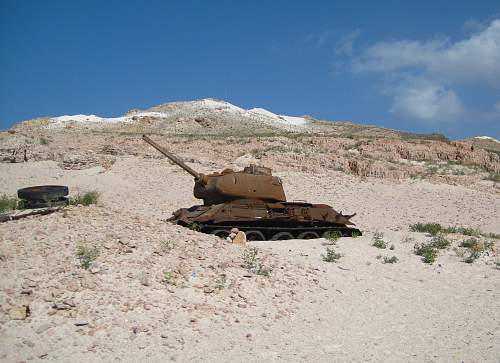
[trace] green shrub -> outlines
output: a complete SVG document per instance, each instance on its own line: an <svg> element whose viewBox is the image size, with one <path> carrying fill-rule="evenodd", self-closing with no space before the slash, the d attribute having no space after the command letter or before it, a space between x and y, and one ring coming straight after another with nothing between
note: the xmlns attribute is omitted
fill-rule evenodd
<svg viewBox="0 0 500 363"><path fill-rule="evenodd" d="M258 275L269 276L271 272L271 269L264 266L263 262L258 256L258 249L254 247L249 247L251 248L246 248L243 252L243 257L242 255L243 262L242 266L248 271Z"/></svg>
<svg viewBox="0 0 500 363"><path fill-rule="evenodd" d="M90 191L83 194L77 194L76 196L70 197L70 204L73 205L82 205L87 206L93 204L97 204L98 201L100 196L100 193L96 191Z"/></svg>
<svg viewBox="0 0 500 363"><path fill-rule="evenodd" d="M48 139L44 137L40 137L40 144L43 145L47 145L50 143L50 139L49 141Z"/></svg>
<svg viewBox="0 0 500 363"><path fill-rule="evenodd" d="M10 197L4 194L0 198L0 212L4 212L18 209L22 209L22 201L16 197Z"/></svg>
<svg viewBox="0 0 500 363"><path fill-rule="evenodd" d="M500 182L500 173L493 173L495 172L491 173L482 180L487 180L495 182L495 183Z"/></svg>
<svg viewBox="0 0 500 363"><path fill-rule="evenodd" d="M433 236L434 236L443 231L443 227L440 224L436 223L415 223L417 224L410 225L410 231L415 232L428 233Z"/></svg>
<svg viewBox="0 0 500 363"><path fill-rule="evenodd" d="M432 246L438 249L444 249L450 246L450 241L446 239L444 235L441 233L439 233L432 238L431 242L430 242Z"/></svg>
<svg viewBox="0 0 500 363"><path fill-rule="evenodd" d="M469 263L473 263L477 259L483 255L484 253L493 248L493 242L481 241L475 238L471 238L461 242L458 246L463 248L467 251L458 255L466 256L464 258L464 262Z"/></svg>
<svg viewBox="0 0 500 363"><path fill-rule="evenodd" d="M383 259L383 263L386 264L391 264L396 263L400 260L395 256L389 257L385 256Z"/></svg>
<svg viewBox="0 0 500 363"><path fill-rule="evenodd" d="M193 222L193 223L189 225L189 229L194 230L192 231L197 231L197 232L201 231L201 225L199 223L195 222Z"/></svg>
<svg viewBox="0 0 500 363"><path fill-rule="evenodd" d="M89 269L93 262L98 256L99 255L99 251L95 248L86 247L86 246L81 245L77 247L76 256L80 263L80 266L85 269Z"/></svg>
<svg viewBox="0 0 500 363"><path fill-rule="evenodd" d="M343 256L339 253L335 252L336 251L332 248L327 247L326 252L326 254L322 254L322 260L326 262L338 262L336 261L342 257Z"/></svg>
<svg viewBox="0 0 500 363"><path fill-rule="evenodd" d="M430 264L432 264L436 259L438 255L438 250L430 244L415 244L414 248L415 254L422 257L423 262Z"/></svg>
<svg viewBox="0 0 500 363"><path fill-rule="evenodd" d="M340 237L342 237L342 234L338 231L334 230L332 231L328 231L323 234L323 237L331 242L333 243L331 244L335 244Z"/></svg>
<svg viewBox="0 0 500 363"><path fill-rule="evenodd" d="M373 241L372 246L382 249L383 249L387 248L387 244L383 239L383 233L381 232L375 232L373 237Z"/></svg>

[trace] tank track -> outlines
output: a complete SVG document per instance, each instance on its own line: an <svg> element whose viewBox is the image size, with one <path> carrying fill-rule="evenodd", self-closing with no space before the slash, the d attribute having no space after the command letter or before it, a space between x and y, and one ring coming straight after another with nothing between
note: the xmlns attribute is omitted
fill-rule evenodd
<svg viewBox="0 0 500 363"><path fill-rule="evenodd" d="M308 239L319 238L327 234L336 232L341 234L341 236L346 237L361 236L362 232L358 229L340 225L338 226L300 226L296 227L286 226L257 226L231 225L198 224L199 231L204 233L217 235L222 238L224 238L228 236L232 228L236 228L247 233L247 240L275 240L298 239ZM263 238L254 238L256 237L265 237Z"/></svg>

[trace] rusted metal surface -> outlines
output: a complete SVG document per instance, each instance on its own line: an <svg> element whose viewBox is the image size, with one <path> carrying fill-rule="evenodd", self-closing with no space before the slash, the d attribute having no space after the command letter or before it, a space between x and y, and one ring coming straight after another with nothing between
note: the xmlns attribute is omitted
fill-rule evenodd
<svg viewBox="0 0 500 363"><path fill-rule="evenodd" d="M292 236L298 238L314 238L326 232L337 230L343 235L362 234L358 229L347 227L354 225L350 220L355 214L345 215L336 211L331 207L325 204L312 204L305 202L287 202L281 179L272 175L271 169L266 167L251 165L237 172L230 169L226 169L219 173L205 174L198 173L181 161L170 152L144 135L143 139L179 166L195 177L193 194L197 198L203 200L204 204L175 211L169 221L186 226L191 226L196 223L202 232L213 233L220 235L234 227L244 231L259 231L254 236L263 236L267 239L273 239L277 236Z"/></svg>

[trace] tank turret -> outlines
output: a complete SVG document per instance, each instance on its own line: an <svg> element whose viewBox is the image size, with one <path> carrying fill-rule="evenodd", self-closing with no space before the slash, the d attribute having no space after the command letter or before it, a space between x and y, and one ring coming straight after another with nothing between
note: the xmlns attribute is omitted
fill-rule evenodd
<svg viewBox="0 0 500 363"><path fill-rule="evenodd" d="M205 174L199 173L187 165L174 155L145 135L143 135L143 140L152 146L172 161L194 177L195 181L193 193L195 197L204 201L204 205L213 205L240 199L258 199L267 202L286 202L286 198L281 179L279 177L273 176L270 168L254 165L252 164L241 171L235 171L231 169L226 169L221 172L215 172L211 174Z"/></svg>

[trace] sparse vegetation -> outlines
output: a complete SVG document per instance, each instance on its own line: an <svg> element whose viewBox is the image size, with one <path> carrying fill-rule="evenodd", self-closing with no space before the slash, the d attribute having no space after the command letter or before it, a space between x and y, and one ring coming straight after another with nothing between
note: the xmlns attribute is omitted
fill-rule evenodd
<svg viewBox="0 0 500 363"><path fill-rule="evenodd" d="M175 285L175 276L173 272L168 270L164 271L163 270L163 274L162 283L163 283L167 285Z"/></svg>
<svg viewBox="0 0 500 363"><path fill-rule="evenodd" d="M10 197L4 194L0 198L0 212L10 211L11 210L22 209L22 201L16 197Z"/></svg>
<svg viewBox="0 0 500 363"><path fill-rule="evenodd" d="M387 248L387 244L383 239L383 233L381 232L375 232L373 237L373 241L372 246L376 247L377 248L383 249Z"/></svg>
<svg viewBox="0 0 500 363"><path fill-rule="evenodd" d="M79 261L80 265L81 268L86 269L86 270L90 268L92 264L95 260L98 257L99 253L98 249L94 247L93 248L82 245L78 245L76 253L76 256Z"/></svg>
<svg viewBox="0 0 500 363"><path fill-rule="evenodd" d="M496 183L499 183L500 181L500 173L490 173L485 177L484 176L483 180L487 180L492 181Z"/></svg>
<svg viewBox="0 0 500 363"><path fill-rule="evenodd" d="M322 260L326 262L337 262L342 256L341 254L336 252L333 248L327 247L326 252L326 254L322 254Z"/></svg>
<svg viewBox="0 0 500 363"><path fill-rule="evenodd" d="M415 254L422 257L423 262L430 264L432 264L436 260L438 253L437 249L433 247L429 244L416 244L414 247Z"/></svg>
<svg viewBox="0 0 500 363"><path fill-rule="evenodd" d="M456 251L458 256L464 257L464 262L468 263L472 263L481 256L488 251L492 249L494 243L486 241L482 241L475 238L471 238L461 242L458 246L466 250L459 251L461 250Z"/></svg>
<svg viewBox="0 0 500 363"><path fill-rule="evenodd" d="M487 238L491 238L500 239L500 234L490 233L484 233L477 229L472 228L468 227L455 226L447 227L441 225L437 223L418 223L410 225L410 231L414 232L427 233L434 237L440 233L443 234L461 234L467 236L471 236L478 237L482 236Z"/></svg>
<svg viewBox="0 0 500 363"><path fill-rule="evenodd" d="M360 236L360 233L356 231L354 231L351 233L351 237L354 238L356 238Z"/></svg>
<svg viewBox="0 0 500 363"><path fill-rule="evenodd" d="M415 232L425 233L429 233L431 235L436 235L440 232L442 232L443 228L440 224L436 223L415 223L417 224L410 225L410 231Z"/></svg>
<svg viewBox="0 0 500 363"><path fill-rule="evenodd" d="M423 257L423 261L426 263L432 264L436 259L438 255L438 251L441 249L445 249L450 246L450 242L443 233L439 233L434 236L430 242L426 243L419 244L415 244L414 248L415 254Z"/></svg>
<svg viewBox="0 0 500 363"><path fill-rule="evenodd" d="M500 269L500 261L496 261L495 264L498 269Z"/></svg>
<svg viewBox="0 0 500 363"><path fill-rule="evenodd" d="M257 275L269 276L271 272L271 269L264 266L263 262L258 256L258 249L254 247L249 247L244 250L242 258L243 262L242 266L248 271Z"/></svg>
<svg viewBox="0 0 500 363"><path fill-rule="evenodd" d="M432 238L431 242L430 242L432 246L438 249L444 249L450 246L450 241L447 239L446 239L444 234L440 233Z"/></svg>
<svg viewBox="0 0 500 363"><path fill-rule="evenodd" d="M335 230L333 231L328 231L323 234L323 237L329 241L330 243L328 244L335 244L341 236L342 236L340 232Z"/></svg>
<svg viewBox="0 0 500 363"><path fill-rule="evenodd" d="M160 250L165 253L169 253L175 246L175 245L174 241L170 240L164 240L160 242Z"/></svg>
<svg viewBox="0 0 500 363"><path fill-rule="evenodd" d="M48 139L44 137L40 137L40 144L43 145L47 145L50 143L50 139L49 141Z"/></svg>
<svg viewBox="0 0 500 363"><path fill-rule="evenodd" d="M76 196L70 197L70 204L73 205L82 205L86 206L94 204L97 204L98 201L100 196L100 193L96 191L91 191L81 194L77 194Z"/></svg>
<svg viewBox="0 0 500 363"><path fill-rule="evenodd" d="M195 222L189 225L189 229L191 229L191 230L199 232L201 229L201 227L199 223Z"/></svg>
<svg viewBox="0 0 500 363"><path fill-rule="evenodd" d="M226 274L220 274L216 280L215 283L215 288L219 290L225 289L227 281L227 277Z"/></svg>
<svg viewBox="0 0 500 363"><path fill-rule="evenodd" d="M384 258L383 256L383 261L381 261L385 264L393 264L398 262L400 260L395 256L389 257L385 256Z"/></svg>

